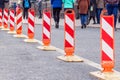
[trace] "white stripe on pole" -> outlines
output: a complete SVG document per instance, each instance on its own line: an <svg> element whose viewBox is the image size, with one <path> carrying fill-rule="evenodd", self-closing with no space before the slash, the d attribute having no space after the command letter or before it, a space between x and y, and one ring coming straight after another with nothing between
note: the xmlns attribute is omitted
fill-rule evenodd
<svg viewBox="0 0 120 80"><path fill-rule="evenodd" d="M73 30L74 30L74 25L72 20L66 15L65 14L66 19L67 20L65 20L67 25Z"/></svg>
<svg viewBox="0 0 120 80"><path fill-rule="evenodd" d="M29 22L29 29L33 32L34 32L34 28Z"/></svg>
<svg viewBox="0 0 120 80"><path fill-rule="evenodd" d="M70 44L73 46L74 46L74 42L73 37L72 37L66 32L65 31L66 37L66 39L69 43Z"/></svg>
<svg viewBox="0 0 120 80"><path fill-rule="evenodd" d="M50 24L50 19L47 15L46 17L46 14L43 14L44 20L49 26Z"/></svg>
<svg viewBox="0 0 120 80"><path fill-rule="evenodd" d="M43 28L44 33L43 31L43 33L49 38L50 38L50 33L44 26Z"/></svg>
<svg viewBox="0 0 120 80"><path fill-rule="evenodd" d="M113 27L109 24L107 23L109 22L105 22L107 21L102 18L102 27L103 25L102 29L112 38L113 38Z"/></svg>
<svg viewBox="0 0 120 80"><path fill-rule="evenodd" d="M102 41L102 49L110 58L110 59L114 60L113 57L113 50L103 39Z"/></svg>

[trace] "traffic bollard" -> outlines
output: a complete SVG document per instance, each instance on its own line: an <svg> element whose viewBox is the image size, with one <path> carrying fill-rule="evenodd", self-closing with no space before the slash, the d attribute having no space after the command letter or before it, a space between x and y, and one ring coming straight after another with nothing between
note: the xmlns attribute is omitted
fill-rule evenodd
<svg viewBox="0 0 120 80"><path fill-rule="evenodd" d="M54 50L56 49L52 46L50 46L51 38L51 10L47 8L43 10L43 19L42 17L43 22L42 33L42 38L43 46L39 46L38 48L44 50Z"/></svg>
<svg viewBox="0 0 120 80"><path fill-rule="evenodd" d="M9 30L8 25L8 13L9 11L6 7L4 10L3 20L4 18L3 26L2 30Z"/></svg>
<svg viewBox="0 0 120 80"><path fill-rule="evenodd" d="M115 72L113 69L115 65L115 58L114 43L114 38L115 40L114 35L114 16L112 15L106 15L107 11L105 10L103 10L101 14L101 20L100 25L101 23L100 32L101 35L100 40L100 44L101 50L100 48L101 54L101 65L102 69L101 71L91 72L89 73L92 75L101 79L108 80L120 80L120 73Z"/></svg>
<svg viewBox="0 0 120 80"><path fill-rule="evenodd" d="M23 14L23 10L20 8L19 8L16 13L17 18L16 16L17 19L16 20L17 29L16 27L16 35L13 36L16 37L21 38L26 36L22 34L22 23L23 17L22 19Z"/></svg>
<svg viewBox="0 0 120 80"><path fill-rule="evenodd" d="M7 33L13 34L17 33L15 31L15 13L14 9L11 8L10 11L9 19L10 21L10 31Z"/></svg>
<svg viewBox="0 0 120 80"><path fill-rule="evenodd" d="M65 15L64 18L65 16L64 25L64 50L66 54L65 56L59 56L58 59L59 59L70 62L75 61L73 62L80 61L78 62L83 62L83 60L79 58L79 57L74 55L75 45L75 15L74 10L70 9L69 9L65 11Z"/></svg>
<svg viewBox="0 0 120 80"><path fill-rule="evenodd" d="M28 11L28 39L23 40L26 42L36 42L38 41L34 39L35 31L35 13L34 9L30 8Z"/></svg>

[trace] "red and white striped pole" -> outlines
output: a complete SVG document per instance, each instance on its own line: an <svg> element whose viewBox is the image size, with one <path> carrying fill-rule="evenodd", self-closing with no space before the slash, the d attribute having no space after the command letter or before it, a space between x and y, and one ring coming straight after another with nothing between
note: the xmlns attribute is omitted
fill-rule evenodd
<svg viewBox="0 0 120 80"><path fill-rule="evenodd" d="M12 34L17 33L13 30L15 30L15 13L14 9L10 9L10 18L9 16L10 20L10 31L7 33L14 33Z"/></svg>
<svg viewBox="0 0 120 80"><path fill-rule="evenodd" d="M104 80L119 80L120 78L119 74L120 75L117 71L113 71L113 69L115 65L114 66L115 62L115 58L114 43L114 39L115 41L114 34L114 17L113 15L109 15L105 14L107 13L107 10L105 9L103 9L101 14L100 31L101 36L100 37L100 44L101 50L100 48L101 54L101 65L102 69L101 70L103 71L100 71L90 72L91 75L96 76L96 77L101 79Z"/></svg>
<svg viewBox="0 0 120 80"><path fill-rule="evenodd" d="M112 72L113 71L114 63L114 16L113 15L111 16L101 16L101 23L102 21L101 25L102 23L101 30L101 59L102 57L101 61L101 65L103 69L103 72Z"/></svg>
<svg viewBox="0 0 120 80"><path fill-rule="evenodd" d="M2 8L0 8L0 28L2 28Z"/></svg>
<svg viewBox="0 0 120 80"><path fill-rule="evenodd" d="M35 30L35 13L34 9L30 8L28 11L28 39L23 40L26 42L36 42L35 38L34 40Z"/></svg>
<svg viewBox="0 0 120 80"><path fill-rule="evenodd" d="M43 46L41 47L37 47L44 50L55 50L55 47L54 49L51 45L50 47L51 37L51 10L47 8L48 9L44 9L43 12L43 21L42 34L42 38Z"/></svg>
<svg viewBox="0 0 120 80"><path fill-rule="evenodd" d="M22 33L22 23L23 17L22 19L23 14L23 10L20 8L19 8L16 13L17 17L16 18L16 24L17 26L16 31L16 35L13 36L15 37L25 37Z"/></svg>
<svg viewBox="0 0 120 80"><path fill-rule="evenodd" d="M67 55L58 57L60 59L66 61L83 61L80 59L78 58L80 57L74 56L75 44L75 15L74 10L70 9L69 9L65 11L65 18L64 22L65 20L64 25L64 50L66 54Z"/></svg>
<svg viewBox="0 0 120 80"><path fill-rule="evenodd" d="M4 10L4 14L3 18L4 16L3 20L4 18L4 24L3 22L4 28L1 30L9 30L8 25L8 13L9 11L6 7Z"/></svg>

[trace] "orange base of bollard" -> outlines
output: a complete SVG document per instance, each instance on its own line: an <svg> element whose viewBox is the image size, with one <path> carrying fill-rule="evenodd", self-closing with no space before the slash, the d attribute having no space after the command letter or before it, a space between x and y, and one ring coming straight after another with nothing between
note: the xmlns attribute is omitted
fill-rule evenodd
<svg viewBox="0 0 120 80"><path fill-rule="evenodd" d="M39 46L36 48L46 51L55 51L57 49L55 47L51 46Z"/></svg>
<svg viewBox="0 0 120 80"><path fill-rule="evenodd" d="M44 45L45 46L49 46L50 44L50 40L48 39L43 39L42 41Z"/></svg>
<svg viewBox="0 0 120 80"><path fill-rule="evenodd" d="M66 56L73 56L74 50L74 48L72 47L68 48L70 47L66 47L65 50Z"/></svg>
<svg viewBox="0 0 120 80"><path fill-rule="evenodd" d="M102 72L113 72L114 64L114 62L112 61L102 61L101 65L103 69Z"/></svg>
<svg viewBox="0 0 120 80"><path fill-rule="evenodd" d="M0 28L2 28L2 23L0 23Z"/></svg>
<svg viewBox="0 0 120 80"><path fill-rule="evenodd" d="M28 36L29 39L33 39L34 38L34 34L33 33L29 33Z"/></svg>
<svg viewBox="0 0 120 80"><path fill-rule="evenodd" d="M22 32L22 30L17 30L16 32L17 34L21 34Z"/></svg>

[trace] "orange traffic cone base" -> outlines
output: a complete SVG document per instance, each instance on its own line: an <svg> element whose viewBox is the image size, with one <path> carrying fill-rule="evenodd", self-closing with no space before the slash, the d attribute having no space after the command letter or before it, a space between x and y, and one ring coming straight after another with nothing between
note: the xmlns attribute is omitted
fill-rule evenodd
<svg viewBox="0 0 120 80"><path fill-rule="evenodd" d="M64 61L69 62L82 62L84 61L77 56L73 55L71 56L58 56L57 58Z"/></svg>
<svg viewBox="0 0 120 80"><path fill-rule="evenodd" d="M116 72L106 72L96 71L94 72L90 72L91 75L96 77L101 80L120 80L120 73Z"/></svg>
<svg viewBox="0 0 120 80"><path fill-rule="evenodd" d="M57 49L55 47L51 46L39 46L36 48L46 51L55 51Z"/></svg>
<svg viewBox="0 0 120 80"><path fill-rule="evenodd" d="M21 38L25 38L26 36L22 34L16 34L18 35L14 35L14 37Z"/></svg>
<svg viewBox="0 0 120 80"><path fill-rule="evenodd" d="M29 43L36 42L38 41L36 39L26 39L23 41L27 42L31 42Z"/></svg>
<svg viewBox="0 0 120 80"><path fill-rule="evenodd" d="M2 24L1 26L0 24L0 28L3 28Z"/></svg>

